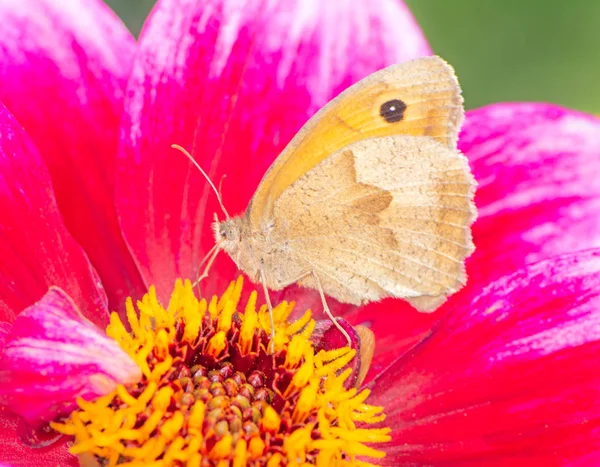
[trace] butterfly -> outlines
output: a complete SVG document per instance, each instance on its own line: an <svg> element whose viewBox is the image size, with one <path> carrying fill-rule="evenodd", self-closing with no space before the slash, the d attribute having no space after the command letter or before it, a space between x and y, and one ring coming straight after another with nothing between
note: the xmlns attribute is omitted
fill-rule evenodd
<svg viewBox="0 0 600 467"><path fill-rule="evenodd" d="M325 312L349 340L348 335L331 315L325 296L330 296L341 302L359 305L389 297L403 298L421 312L433 311L466 283L465 260L474 250L470 228L477 214L474 202L475 183L466 158L457 149L458 133L464 117L463 101L459 84L451 66L439 57L431 56L394 65L370 75L341 93L311 118L276 159L264 176L244 213L234 217L229 216L212 182L226 217L224 221L215 220L213 227L216 244L207 257L207 271L217 254L224 249L237 266L255 282L263 285L268 306L272 309L267 289L279 290L296 283L319 291Z"/></svg>

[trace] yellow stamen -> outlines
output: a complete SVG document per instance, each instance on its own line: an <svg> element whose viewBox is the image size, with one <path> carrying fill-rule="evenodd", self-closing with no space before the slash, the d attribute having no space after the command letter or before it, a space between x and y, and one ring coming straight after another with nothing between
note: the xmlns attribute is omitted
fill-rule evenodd
<svg viewBox="0 0 600 467"><path fill-rule="evenodd" d="M201 429L203 421L204 421L205 405L202 401L195 401L190 412L190 416L188 419L188 428L193 429Z"/></svg>
<svg viewBox="0 0 600 467"><path fill-rule="evenodd" d="M153 286L137 304L138 314L131 299L125 302L131 332L127 330L116 314L112 314L107 331L140 366L144 377L135 385L119 386L111 393L92 401L78 400L78 409L67 419L50 424L56 431L74 437L70 453L95 457L103 465L167 467L174 464L195 467L207 465L242 467L248 464L272 467L284 466L359 467L372 466L364 458L381 458L386 454L367 445L390 440L389 429L367 427L385 419L382 408L365 404L369 392L345 387L352 370L347 366L356 356L356 350L345 348L316 352L310 337L316 324L309 309L297 322L287 322L295 303L282 302L273 309L275 330L274 355L268 352L271 323L266 306L257 309L257 294L253 291L242 313L238 305L244 284L240 276L219 298L197 300L190 281L177 280L168 307L162 308Z"/></svg>
<svg viewBox="0 0 600 467"><path fill-rule="evenodd" d="M226 335L224 331L220 331L210 339L206 350L207 354L217 358L226 347Z"/></svg>
<svg viewBox="0 0 600 467"><path fill-rule="evenodd" d="M238 441L238 442L235 448L233 460L233 467L244 467L246 466L248 454L247 453L247 442L244 438Z"/></svg>
<svg viewBox="0 0 600 467"><path fill-rule="evenodd" d="M264 430L275 433L279 431L281 420L276 411L268 404L263 411L263 417L261 421L261 424Z"/></svg>
<svg viewBox="0 0 600 467"><path fill-rule="evenodd" d="M254 460L262 456L265 448L265 444L263 440L259 437L255 437L250 440L249 446L249 450L250 458Z"/></svg>

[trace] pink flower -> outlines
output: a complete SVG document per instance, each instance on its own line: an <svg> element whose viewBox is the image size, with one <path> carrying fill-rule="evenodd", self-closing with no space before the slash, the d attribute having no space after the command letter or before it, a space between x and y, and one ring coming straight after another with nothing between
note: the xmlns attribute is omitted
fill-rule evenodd
<svg viewBox="0 0 600 467"><path fill-rule="evenodd" d="M92 399L139 377L139 364L81 316L105 330L111 309L126 317L125 296L139 297L153 284L159 301L167 303L177 277L195 277L200 259L213 243L209 225L217 206L204 181L170 145L176 143L191 149L196 159L217 181L224 173L223 194L230 213L243 210L266 168L309 116L348 85L385 65L432 53L412 17L400 0L321 1L303 0L248 2L244 9L232 0L161 0L145 26L136 52L132 38L104 5L94 0L76 0L65 6L49 0L0 0L0 102L0 287L0 342L3 346L0 399L33 426L72 409L76 397ZM479 183L474 239L477 249L468 262L469 284L433 315L421 315L399 301L390 300L360 308L335 307L351 325L368 324L376 337L375 355L365 385L372 390L368 403L383 406L392 435L381 465L593 465L600 460L599 414L600 375L597 357L600 338L599 288L600 278L600 122L597 118L546 104L498 104L468 113L460 142ZM5 410L0 413L0 462L12 465L78 465L63 441L35 450L25 446L18 418ZM208 293L222 291L237 274L231 261L223 254L203 287ZM313 294L293 288L278 297L298 299L297 310L303 311L314 302ZM262 425L277 422L276 416L263 414Z"/></svg>

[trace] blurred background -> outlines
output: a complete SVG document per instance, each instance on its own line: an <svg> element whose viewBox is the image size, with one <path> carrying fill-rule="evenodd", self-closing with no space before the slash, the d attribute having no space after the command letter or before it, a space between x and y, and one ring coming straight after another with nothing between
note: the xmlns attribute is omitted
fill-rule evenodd
<svg viewBox="0 0 600 467"><path fill-rule="evenodd" d="M499 101L547 101L586 111L600 114L600 0L578 0L569 2L560 0L406 0L428 38L433 50L455 66L465 94L467 109ZM108 4L116 11L135 34L139 33L145 18L155 2L151 0L107 0Z"/></svg>

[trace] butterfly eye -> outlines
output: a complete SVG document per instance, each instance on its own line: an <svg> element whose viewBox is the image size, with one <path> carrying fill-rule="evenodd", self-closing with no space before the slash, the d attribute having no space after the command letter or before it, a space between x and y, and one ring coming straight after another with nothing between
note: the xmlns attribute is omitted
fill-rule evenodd
<svg viewBox="0 0 600 467"><path fill-rule="evenodd" d="M398 99L394 99L386 102L381 105L380 110L380 114L386 122L391 123L395 123L400 121L403 119L405 108L406 110L406 104L402 101Z"/></svg>
<svg viewBox="0 0 600 467"><path fill-rule="evenodd" d="M220 233L221 239L229 241L236 241L239 233L236 227L230 223L227 222L221 225L219 233Z"/></svg>

